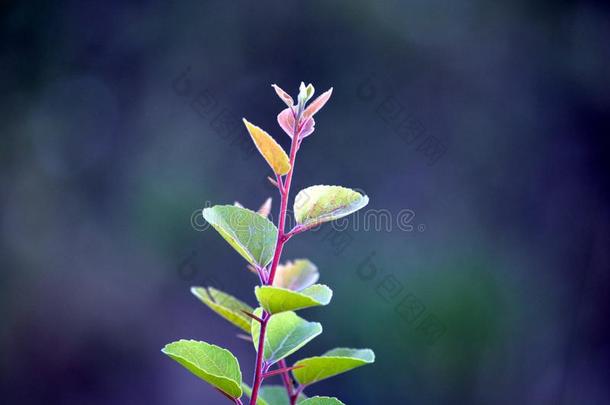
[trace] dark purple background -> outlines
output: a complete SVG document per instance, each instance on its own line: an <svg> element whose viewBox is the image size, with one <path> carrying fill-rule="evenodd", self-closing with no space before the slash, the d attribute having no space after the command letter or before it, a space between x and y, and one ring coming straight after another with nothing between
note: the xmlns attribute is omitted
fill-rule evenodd
<svg viewBox="0 0 610 405"><path fill-rule="evenodd" d="M609 8L586 1L352 1L346 2L120 1L3 2L0 28L1 110L0 187L0 402L8 404L223 404L225 399L160 353L162 345L179 338L196 338L227 347L239 358L246 381L250 383L254 348L235 337L236 330L214 315L188 292L191 285L213 284L252 303L255 278L244 269L245 262L213 231L198 232L190 224L191 214L207 204L239 202L254 209L274 191L263 179L270 173L264 161L251 151L241 116L268 130L287 149L289 141L274 121L282 106L269 85L273 82L294 93L301 80L313 83L318 93L334 85L334 96L317 118L316 132L302 145L293 190L316 184L336 184L363 189L371 198L370 209L387 210L404 228L335 231L330 227L290 240L284 258L310 257L320 268L322 281L335 289L334 301L326 308L303 311L303 317L322 322L325 331L288 362L339 346L374 348L377 363L314 386L307 393L336 395L348 404L609 404L608 376L609 194L608 172L610 87Z"/></svg>

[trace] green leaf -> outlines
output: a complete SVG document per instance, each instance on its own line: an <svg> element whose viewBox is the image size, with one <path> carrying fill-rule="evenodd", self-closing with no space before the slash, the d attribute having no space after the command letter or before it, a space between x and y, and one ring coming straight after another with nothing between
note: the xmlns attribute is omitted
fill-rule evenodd
<svg viewBox="0 0 610 405"><path fill-rule="evenodd" d="M262 307L268 312L274 314L287 311L293 311L314 306L320 306L327 305L330 301L332 297L332 290L325 285L315 284L298 292L283 288L269 286L255 287L255 294Z"/></svg>
<svg viewBox="0 0 610 405"><path fill-rule="evenodd" d="M252 313L254 309L245 303L226 293L211 287L206 288L202 287L192 287L191 292L212 310L236 326L250 334L251 326L250 328L251 318L244 314L242 310Z"/></svg>
<svg viewBox="0 0 610 405"><path fill-rule="evenodd" d="M336 398L332 397L327 397L317 396L308 399L299 403L302 405L345 405L345 404Z"/></svg>
<svg viewBox="0 0 610 405"><path fill-rule="evenodd" d="M307 102L313 95L315 91L314 87L311 83L306 86L302 81L299 88L298 101L300 106L303 107Z"/></svg>
<svg viewBox="0 0 610 405"><path fill-rule="evenodd" d="M262 385L260 388L258 397L257 401L257 405L290 405L289 401L287 396L286 389L283 385ZM250 398L251 396L251 388L246 384L242 382L242 387L245 394ZM305 394L301 393L297 399L297 403L301 403L303 401L307 399Z"/></svg>
<svg viewBox="0 0 610 405"><path fill-rule="evenodd" d="M310 82L307 87L306 89L307 93L307 100L309 100L313 95L315 90L312 84Z"/></svg>
<svg viewBox="0 0 610 405"><path fill-rule="evenodd" d="M369 200L367 196L350 189L338 186L316 185L302 190L296 195L294 205L294 212L297 223L308 227L312 227L318 224L330 221L344 217L362 208L367 205Z"/></svg>
<svg viewBox="0 0 610 405"><path fill-rule="evenodd" d="M284 312L272 316L268 322L267 331L265 338L263 359L271 363L274 363L290 355L298 350L318 335L322 333L322 327L320 323L314 322L309 322L301 318L293 312ZM257 348L260 331L260 323L256 321L252 321L251 331L255 348ZM263 312L262 308L257 308L254 313L260 318Z"/></svg>
<svg viewBox="0 0 610 405"><path fill-rule="evenodd" d="M246 127L258 150L270 166L274 172L280 175L287 174L290 170L291 167L289 158L282 148L267 132L243 118L243 121Z"/></svg>
<svg viewBox="0 0 610 405"><path fill-rule="evenodd" d="M166 345L161 351L179 363L195 375L234 398L239 398L242 394L242 390L241 386L242 376L238 362L231 352L220 347L203 342L191 340L182 340Z"/></svg>
<svg viewBox="0 0 610 405"><path fill-rule="evenodd" d="M299 291L314 284L319 278L319 273L317 267L310 261L306 259L298 259L293 261L289 261L283 265L278 265L274 279L273 286Z"/></svg>
<svg viewBox="0 0 610 405"><path fill-rule="evenodd" d="M221 205L203 209L203 216L237 252L249 262L254 265L265 266L271 261L273 256L278 232L274 224L267 219L252 211L244 208L228 205Z"/></svg>
<svg viewBox="0 0 610 405"><path fill-rule="evenodd" d="M307 385L317 382L367 364L373 363L375 359L374 351L368 349L337 348L327 352L321 356L302 359L296 362L293 366L304 366L292 371L295 378L300 384Z"/></svg>
<svg viewBox="0 0 610 405"><path fill-rule="evenodd" d="M262 385L260 389L260 397L264 398L267 403L271 405L290 405L290 403L287 395L286 388L282 385ZM308 398L305 395L301 393L297 399L297 403L300 403Z"/></svg>

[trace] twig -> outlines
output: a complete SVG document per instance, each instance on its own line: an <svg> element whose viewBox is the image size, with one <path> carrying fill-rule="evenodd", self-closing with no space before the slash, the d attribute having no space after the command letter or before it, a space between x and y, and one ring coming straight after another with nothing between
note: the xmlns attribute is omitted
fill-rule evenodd
<svg viewBox="0 0 610 405"><path fill-rule="evenodd" d="M263 378L266 378L280 374L286 375L289 371L296 369L298 369L303 367L305 366L300 365L298 366L284 367L272 371L266 372L263 376Z"/></svg>
<svg viewBox="0 0 610 405"><path fill-rule="evenodd" d="M294 387L291 379L288 373L282 373L282 380L287 392L289 398L291 398L293 394ZM287 366L286 362L283 358L279 363L279 367L284 368L288 367Z"/></svg>
<svg viewBox="0 0 610 405"><path fill-rule="evenodd" d="M255 315L249 312L242 309L240 311L249 317L257 321L262 324L264 322L263 319L262 319Z"/></svg>

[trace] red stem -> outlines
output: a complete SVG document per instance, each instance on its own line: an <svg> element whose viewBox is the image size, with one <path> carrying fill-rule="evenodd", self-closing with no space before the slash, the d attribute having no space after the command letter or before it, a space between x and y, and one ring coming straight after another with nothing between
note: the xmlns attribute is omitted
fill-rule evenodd
<svg viewBox="0 0 610 405"><path fill-rule="evenodd" d="M290 405L295 405L298 398L305 387L306 386L300 385L294 390L293 389L293 393L290 397Z"/></svg>
<svg viewBox="0 0 610 405"><path fill-rule="evenodd" d="M266 312L263 312L263 322L261 323L258 346L256 363L255 374L252 391L250 404L255 405L257 400L258 394L259 389L262 382L263 357L264 349L264 342L267 324L269 318Z"/></svg>
<svg viewBox="0 0 610 405"><path fill-rule="evenodd" d="M290 159L291 168L286 177L281 195L280 213L278 227L278 238L275 251L267 283L269 285L273 285L274 278L276 273L277 266L279 263L284 243L286 242L286 235L284 231L287 208L288 199L294 167L296 155L296 148L297 144L296 139L297 135L293 135L293 140L291 144Z"/></svg>
<svg viewBox="0 0 610 405"><path fill-rule="evenodd" d="M276 270L280 259L284 244L288 239L284 231L288 200L291 182L294 169L296 154L298 147L298 122L302 113L298 112L295 115L295 121L290 153L290 162L291 168L287 175L282 187L279 188L281 197L279 220L278 221L278 237L269 275L266 281L266 285L273 285ZM263 311L258 344L255 372L252 390L250 405L255 405L258 398L259 389L263 379L263 365L264 343L266 333L267 325L271 315Z"/></svg>
<svg viewBox="0 0 610 405"><path fill-rule="evenodd" d="M284 372L283 374L282 372L282 380L287 392L289 398L292 398L294 388L288 372ZM287 368L287 366L286 362L283 358L279 363L279 367L283 369Z"/></svg>
<svg viewBox="0 0 610 405"><path fill-rule="evenodd" d="M255 315L247 311L243 310L241 310L242 313L262 324L263 322L263 320Z"/></svg>

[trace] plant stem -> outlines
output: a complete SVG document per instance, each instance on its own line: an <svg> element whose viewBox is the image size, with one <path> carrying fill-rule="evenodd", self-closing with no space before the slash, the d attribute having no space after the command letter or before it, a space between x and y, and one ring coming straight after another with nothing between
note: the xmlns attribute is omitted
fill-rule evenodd
<svg viewBox="0 0 610 405"><path fill-rule="evenodd" d="M289 398L290 402L290 405L295 405L298 398L305 387L306 386L300 385L295 389L294 389L292 394Z"/></svg>
<svg viewBox="0 0 610 405"><path fill-rule="evenodd" d="M259 389L262 381L262 366L264 350L264 342L266 330L267 325L269 317L266 312L263 312L263 322L261 323L258 346L257 353L255 372L254 380L252 389L251 400L250 404L255 405L257 400L258 394Z"/></svg>
<svg viewBox="0 0 610 405"><path fill-rule="evenodd" d="M289 375L288 372L284 372L286 373L282 373L282 380L287 392L289 398L292 398L293 392L293 385ZM279 363L279 367L282 368L286 368L287 366L286 362L283 358Z"/></svg>
<svg viewBox="0 0 610 405"><path fill-rule="evenodd" d="M293 131L290 154L290 170L287 174L283 187L279 188L281 197L279 218L278 223L278 236L270 270L269 276L266 281L266 285L273 285L276 270L280 259L284 244L287 240L284 230L290 188L298 146L298 123L301 114L298 111L295 115L295 123ZM262 381L262 377L264 346L267 325L271 315L263 311L258 344L255 372L252 390L250 405L255 405L258 398L258 392Z"/></svg>
<svg viewBox="0 0 610 405"><path fill-rule="evenodd" d="M287 174L281 194L280 214L278 224L278 239L275 253L268 280L268 285L272 285L281 254L283 246L286 241L285 229L284 231L288 200L292 178L294 171L297 150L298 148L298 121L300 117L300 112L295 117L295 123L291 145L290 156L290 170Z"/></svg>

